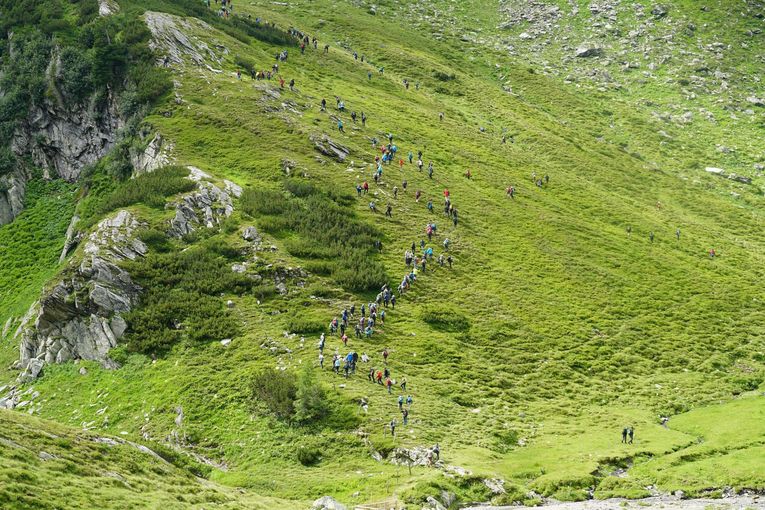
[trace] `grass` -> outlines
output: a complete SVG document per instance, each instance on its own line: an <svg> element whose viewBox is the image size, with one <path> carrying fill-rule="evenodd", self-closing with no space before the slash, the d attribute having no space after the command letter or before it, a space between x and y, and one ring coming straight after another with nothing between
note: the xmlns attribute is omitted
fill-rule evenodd
<svg viewBox="0 0 765 510"><path fill-rule="evenodd" d="M561 499L582 499L594 488L596 497L644 495L646 485L697 494L710 487L762 487L761 397L752 394L763 382L763 220L760 189L708 176L702 168L719 157L711 140L729 143L735 127L743 165L750 164L759 127L730 120L671 131L673 142L662 145L657 131L666 127L633 101L640 93L662 102L677 99L677 92L658 84L616 92L589 90L585 96L537 66L486 46L430 37L406 13L393 23L344 3L342 14L329 2L260 3L238 6L242 13L293 26L331 42L330 55L293 49L280 74L296 81L296 91L280 90L277 82L236 80L236 59L267 69L279 48L258 40L244 41L215 30L197 35L228 50L221 74L194 67L173 70L182 104L166 103L147 121L175 144L176 159L248 188L227 226L155 256L175 262L182 248L242 245L242 228L256 224L269 250L234 254L226 263L249 261L248 274L270 288L276 274L286 273L287 294L215 288L216 299L233 301L230 314L240 330L227 348L213 337L197 342L172 342L156 362L141 354L125 354L123 369L108 372L91 365L85 378L74 364L51 367L34 387L46 397L40 415L72 426L90 423L104 432L163 439L180 436L182 447L229 466L210 474L213 481L287 499L309 500L329 493L348 503L382 500L394 493L415 504L446 487L464 502L489 498L474 477L501 477L513 489L504 503L528 498L528 491ZM373 299L376 292L349 285L335 268L348 262L333 241L383 239L383 253L367 255L396 285L404 273L403 250L425 238L425 225L434 220L439 227L430 246L440 255L444 238L450 238L453 269L431 264L370 339L351 338L349 348L373 357L348 381L324 370L318 377L334 412L311 426L292 425L253 405L252 384L255 374L278 368L292 374L317 362L318 331L344 308ZM371 451L439 442L445 462L472 470L474 476L454 481L427 467L409 470L373 460ZM388 363L395 380L405 376L414 399L409 425L392 440L384 424L399 416L395 398L365 379L368 366L381 367L384 347L392 351ZM436 169L432 180L409 164L384 166L381 184L374 185L372 137L383 140L390 131L401 154L421 150ZM443 14L463 27L492 31L498 18L487 9L456 6ZM324 134L351 150L344 163L316 151L310 137ZM455 228L440 211L444 187L449 189L461 221ZM344 98L348 109L368 114L366 128L333 108L333 96ZM391 219L368 211L369 198L394 206ZM145 210L157 232L173 211ZM324 356L347 352L337 337L329 337ZM634 424L636 444L621 445L620 430ZM531 174L550 175L550 184L539 190L531 181ZM355 198L355 185L370 181L370 196ZM163 265L158 274L169 279L187 272ZM725 107L699 99L722 120ZM626 479L610 476L615 467L630 465ZM367 56L372 64L356 62L345 46ZM164 281L148 292L163 293L174 282ZM217 267L201 260L195 275ZM179 405L187 416L180 427L175 422ZM516 199L505 198L506 186L516 186ZM347 132L337 133L337 115L343 118ZM513 134L513 143L501 143L502 131ZM329 112L319 112L321 97L328 100ZM659 416L671 416L668 429L659 424ZM362 397L370 403L367 414L357 404ZM437 205L433 214L424 207L429 198ZM404 89L403 77L421 86ZM722 423L732 413L744 420ZM158 312L151 306L136 313Z"/></svg>

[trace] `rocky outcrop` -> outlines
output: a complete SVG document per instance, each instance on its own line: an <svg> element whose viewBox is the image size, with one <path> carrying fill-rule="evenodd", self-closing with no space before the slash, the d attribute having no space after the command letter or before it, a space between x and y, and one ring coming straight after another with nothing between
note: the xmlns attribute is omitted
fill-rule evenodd
<svg viewBox="0 0 765 510"><path fill-rule="evenodd" d="M26 183L28 178L23 169L19 169L11 174L0 176L0 225L4 225L13 221L23 209L26 190Z"/></svg>
<svg viewBox="0 0 765 510"><path fill-rule="evenodd" d="M171 154L173 147L172 143L164 139L160 133L156 133L144 150L137 153L133 153L130 158L133 166L133 176L139 175L152 172L157 169L172 164L173 158Z"/></svg>
<svg viewBox="0 0 765 510"><path fill-rule="evenodd" d="M185 19L170 14L150 11L145 13L145 21L152 34L151 48L158 54L159 64L167 66L171 65L184 66L188 59L195 65L217 73L221 73L222 58L205 42L194 35L194 31L210 34L214 30L206 23L196 19ZM228 53L223 45L216 45L216 48L222 48L222 53Z"/></svg>
<svg viewBox="0 0 765 510"><path fill-rule="evenodd" d="M120 9L118 3L114 0L99 0L99 16L107 16L118 13Z"/></svg>
<svg viewBox="0 0 765 510"><path fill-rule="evenodd" d="M332 140L326 135L316 136L318 135L313 135L309 138L314 144L315 149L327 156L332 157L342 162L346 159L350 152L350 149Z"/></svg>
<svg viewBox="0 0 765 510"><path fill-rule="evenodd" d="M144 225L128 212L123 210L102 221L87 239L82 260L78 266L67 272L65 278L44 292L39 302L34 304L21 328L20 364L23 370L22 380L34 379L40 373L45 363L59 363L74 359L96 360L109 368L114 365L108 357L108 352L123 335L127 327L122 315L131 310L138 302L140 287L133 282L129 274L118 265L121 261L138 259L146 254L147 246L136 237L136 231Z"/></svg>
<svg viewBox="0 0 765 510"><path fill-rule="evenodd" d="M101 108L93 101L86 105L70 108L49 103L44 106L32 108L15 133L11 145L13 152L20 157L29 156L35 166L44 169L47 177L60 177L70 182L76 181L85 166L96 162L110 150L116 141L117 132L123 125L115 100L111 99Z"/></svg>
<svg viewBox="0 0 765 510"><path fill-rule="evenodd" d="M175 205L176 213L174 218L170 220L168 235L179 238L197 230L200 226L211 228L219 225L221 221L233 213L233 199L241 196L242 190L239 186L229 181L224 181L223 189L208 181L202 179L210 177L199 169L190 167L191 173L189 178L198 181L197 190L182 197Z"/></svg>
<svg viewBox="0 0 765 510"><path fill-rule="evenodd" d="M314 510L346 510L346 506L340 503L332 497L328 496L324 496L314 501L312 508Z"/></svg>

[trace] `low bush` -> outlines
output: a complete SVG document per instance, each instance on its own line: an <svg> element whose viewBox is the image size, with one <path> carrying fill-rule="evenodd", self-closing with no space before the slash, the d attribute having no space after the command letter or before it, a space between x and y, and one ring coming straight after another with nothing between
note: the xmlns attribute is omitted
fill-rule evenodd
<svg viewBox="0 0 765 510"><path fill-rule="evenodd" d="M464 331L470 329L470 321L463 313L453 306L428 306L424 307L421 313L422 320L437 329L448 331Z"/></svg>
<svg viewBox="0 0 765 510"><path fill-rule="evenodd" d="M292 317L287 324L287 328L291 333L302 334L307 334L316 333L326 330L325 326L321 321L299 317Z"/></svg>
<svg viewBox="0 0 765 510"><path fill-rule="evenodd" d="M297 392L297 386L293 375L287 372L274 369L265 369L255 374L251 385L253 397L256 403L264 405L269 412L279 419L284 420L290 420L293 416L295 411L294 407L294 403Z"/></svg>
<svg viewBox="0 0 765 510"><path fill-rule="evenodd" d="M111 192L101 204L99 213L103 215L111 211L140 203L155 208L163 208L167 197L180 193L191 191L196 187L195 183L187 178L189 170L183 167L170 166L162 168L150 173L143 174L133 179L127 180Z"/></svg>
<svg viewBox="0 0 765 510"><path fill-rule="evenodd" d="M317 464L321 459L321 453L318 448L305 446L298 447L296 452L298 461L304 466L308 467Z"/></svg>

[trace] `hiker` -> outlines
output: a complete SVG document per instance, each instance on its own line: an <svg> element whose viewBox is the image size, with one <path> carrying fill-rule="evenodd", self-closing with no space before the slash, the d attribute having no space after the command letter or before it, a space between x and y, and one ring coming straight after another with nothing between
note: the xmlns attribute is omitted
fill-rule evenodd
<svg viewBox="0 0 765 510"><path fill-rule="evenodd" d="M432 199L429 199L428 204L427 202L427 207L428 211L432 212L433 210L433 204Z"/></svg>
<svg viewBox="0 0 765 510"><path fill-rule="evenodd" d="M322 98L321 103L321 111L326 111L326 99L324 98Z"/></svg>
<svg viewBox="0 0 765 510"><path fill-rule="evenodd" d="M431 179L432 179L433 171L433 162L431 161L429 161L428 170L428 174Z"/></svg>
<svg viewBox="0 0 765 510"><path fill-rule="evenodd" d="M415 201L418 203L422 193L421 190L417 190L415 194Z"/></svg>
<svg viewBox="0 0 765 510"><path fill-rule="evenodd" d="M651 243L653 243L654 239L654 235L653 231L650 231L649 234L649 238Z"/></svg>
<svg viewBox="0 0 765 510"><path fill-rule="evenodd" d="M338 122L338 129L339 131L344 133L344 128L343 123L341 119L339 119Z"/></svg>
<svg viewBox="0 0 765 510"><path fill-rule="evenodd" d="M408 418L409 410L407 409L401 409L402 415L403 424L405 427L408 423Z"/></svg>
<svg viewBox="0 0 765 510"><path fill-rule="evenodd" d="M389 355L389 350L388 352L387 346L381 353L383 357L385 363L387 364L387 359Z"/></svg>
<svg viewBox="0 0 765 510"><path fill-rule="evenodd" d="M391 298L391 305L394 310L395 308L396 299L395 295L392 295Z"/></svg>
<svg viewBox="0 0 765 510"><path fill-rule="evenodd" d="M368 401L365 399L367 398L361 398L360 403L361 408L363 409L365 413L368 413Z"/></svg>
<svg viewBox="0 0 765 510"><path fill-rule="evenodd" d="M514 194L515 190L513 186L509 186L506 190L506 195L512 199L514 199Z"/></svg>
<svg viewBox="0 0 765 510"><path fill-rule="evenodd" d="M407 187L408 183L406 179L405 178L402 182L402 187L405 193L407 191Z"/></svg>
<svg viewBox="0 0 765 510"><path fill-rule="evenodd" d="M448 251L450 243L450 242L449 238L445 238L443 242L443 246L446 251Z"/></svg>
<svg viewBox="0 0 765 510"><path fill-rule="evenodd" d="M351 114L352 121L355 123L357 118L357 115L355 111L352 111Z"/></svg>
<svg viewBox="0 0 765 510"><path fill-rule="evenodd" d="M450 254L447 258L447 262L449 266L450 270L452 268L452 264L453 260L451 255Z"/></svg>
<svg viewBox="0 0 765 510"><path fill-rule="evenodd" d="M422 159L418 159L417 163L418 169L421 173L423 169L423 163Z"/></svg>
<svg viewBox="0 0 765 510"><path fill-rule="evenodd" d="M374 383L375 377L375 368L373 367L369 369L368 375L368 379L369 381Z"/></svg>
<svg viewBox="0 0 765 510"><path fill-rule="evenodd" d="M324 49L324 54L328 54L330 46L328 45L330 44L325 44Z"/></svg>
<svg viewBox="0 0 765 510"><path fill-rule="evenodd" d="M411 395L408 395L406 401L406 405L407 403L408 408L412 408L411 407L413 403L413 399Z"/></svg>
<svg viewBox="0 0 765 510"><path fill-rule="evenodd" d="M293 79L291 79L289 83L290 90L293 91L294 91L295 80Z"/></svg>
<svg viewBox="0 0 765 510"><path fill-rule="evenodd" d="M366 181L364 181L364 183L362 185L363 190L365 195L368 194L369 188L368 182Z"/></svg>
<svg viewBox="0 0 765 510"><path fill-rule="evenodd" d="M544 179L545 184L548 184L549 182L549 175L547 174L545 174Z"/></svg>
<svg viewBox="0 0 765 510"><path fill-rule="evenodd" d="M387 204L385 215L385 216L390 217L392 217L392 206L389 204Z"/></svg>
<svg viewBox="0 0 765 510"><path fill-rule="evenodd" d="M626 230L628 237L631 237L632 228L631 225L628 225L626 228Z"/></svg>
<svg viewBox="0 0 765 510"><path fill-rule="evenodd" d="M372 78L372 74L373 74L371 70L369 72L368 70L367 77L368 75L368 80L370 80L370 82Z"/></svg>
<svg viewBox="0 0 765 510"><path fill-rule="evenodd" d="M339 357L335 357L333 364L334 368L334 372L338 375L339 375L340 365L341 362Z"/></svg>
<svg viewBox="0 0 765 510"><path fill-rule="evenodd" d="M322 354L325 346L325 335L322 331L319 342L319 349Z"/></svg>
<svg viewBox="0 0 765 510"><path fill-rule="evenodd" d="M449 190L445 188L443 192L444 197L447 199L451 198L450 197L450 192Z"/></svg>
<svg viewBox="0 0 765 510"><path fill-rule="evenodd" d="M626 427L624 427L622 431L622 443L625 444L627 443L628 428Z"/></svg>
<svg viewBox="0 0 765 510"><path fill-rule="evenodd" d="M465 176L468 180L472 178L472 174L469 168L465 173Z"/></svg>
<svg viewBox="0 0 765 510"><path fill-rule="evenodd" d="M629 441L628 442L629 444L633 444L634 434L634 429L631 425L628 430Z"/></svg>
<svg viewBox="0 0 765 510"><path fill-rule="evenodd" d="M675 234L678 241L680 240L681 234L679 227L677 230L676 228L676 232Z"/></svg>
<svg viewBox="0 0 765 510"><path fill-rule="evenodd" d="M285 81L284 79L280 77L279 81L280 85L280 88L283 89L284 87Z"/></svg>
<svg viewBox="0 0 765 510"><path fill-rule="evenodd" d="M367 117L363 111L361 114L362 124L362 126L366 127L365 126L366 123Z"/></svg>
<svg viewBox="0 0 765 510"><path fill-rule="evenodd" d="M323 353L320 352L319 356L319 360L320 368L323 369L324 361L324 357Z"/></svg>
<svg viewBox="0 0 765 510"><path fill-rule="evenodd" d="M713 248L709 250L709 254L710 258L715 258L716 254L716 252L714 248Z"/></svg>
<svg viewBox="0 0 765 510"><path fill-rule="evenodd" d="M440 448L438 443L433 447L432 451L436 457L437 460L440 460Z"/></svg>
<svg viewBox="0 0 765 510"><path fill-rule="evenodd" d="M412 164L413 160L413 153L410 151L409 150L408 155L409 163Z"/></svg>
<svg viewBox="0 0 765 510"><path fill-rule="evenodd" d="M389 394L392 394L392 388L393 384L391 379L389 376L386 380L386 386Z"/></svg>
<svg viewBox="0 0 765 510"><path fill-rule="evenodd" d="M375 213L377 212L376 208L376 204L374 200L373 200L369 202L369 207L372 212Z"/></svg>
<svg viewBox="0 0 765 510"><path fill-rule="evenodd" d="M397 424L395 419L394 419L390 422L389 427L390 425L391 435L394 436L395 436L395 429Z"/></svg>
<svg viewBox="0 0 765 510"><path fill-rule="evenodd" d="M393 191L394 199L397 199L398 192L399 188L396 186L394 186Z"/></svg>
<svg viewBox="0 0 765 510"><path fill-rule="evenodd" d="M443 112L439 112L439 120L442 121L443 121L444 117L444 113Z"/></svg>

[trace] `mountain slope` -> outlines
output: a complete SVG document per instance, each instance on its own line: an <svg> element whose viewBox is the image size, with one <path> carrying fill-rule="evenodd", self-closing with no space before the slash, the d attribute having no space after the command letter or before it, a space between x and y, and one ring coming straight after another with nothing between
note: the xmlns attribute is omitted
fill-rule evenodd
<svg viewBox="0 0 765 510"><path fill-rule="evenodd" d="M347 502L377 501L394 494L413 505L446 489L463 501L511 501L645 495L650 491L763 488L759 454L763 432L756 417L721 435L725 413L755 417L762 411L763 339L761 298L763 251L760 179L747 184L703 171L716 149L702 143L705 137L726 136L726 128L714 125L692 132L678 126L667 143L650 111L595 88L584 94L527 61L477 42L431 38L428 32L377 10L341 2L235 5L235 15L258 17L319 36L318 49L291 47L278 72L295 90L271 80L251 80L244 68L269 69L284 46L253 38L235 38L213 26L149 11L159 55L168 54L176 91L146 118L145 128L172 142L174 162L235 182L246 190L229 217L216 226L179 239L165 234L179 197L162 197L159 208L140 200L125 206L161 234L145 260L126 267L142 286L170 296L157 310L163 322L194 322L173 301L173 291L192 278L169 263L187 252L204 255L197 278L209 286L221 267L241 266L258 286L216 288L215 303L210 317L238 326L225 346L223 334L197 335L181 326L162 349L136 349L139 323L148 321L151 310L138 310L124 344L111 355L124 366L111 372L89 363L84 377L76 364L46 366L35 388L46 399L34 411L57 421L170 443L229 469L212 471L212 480L283 498L304 500L330 493ZM423 239L430 220L439 226L430 245L439 256L448 237L454 268L441 267L433 260L370 339L351 339L346 349L336 336L329 336L324 370L313 375L326 390L326 416L302 426L274 418L252 392L255 376L274 366L295 374L316 363L318 334L342 309L375 299L380 268L395 289L404 274L403 251ZM406 377L413 399L409 427L399 427L394 441L384 427L400 415L395 397L365 379L369 367L381 368L384 347L394 380ZM404 160L409 150L434 163L433 179L410 163L384 165L380 185L373 182L374 158L390 132ZM443 469L398 466L390 462L392 447L427 447L440 443ZM326 369L333 351L367 353L373 359L347 381ZM759 131L743 122L740 166L724 166L737 172L759 158L749 147ZM348 245L355 234L382 239L383 251L344 251L326 237ZM445 187L460 215L456 227L442 212ZM635 445L621 445L619 434L624 426L635 426ZM492 494L484 478L503 478L507 494ZM250 225L264 238L257 249L241 236ZM369 116L365 126L350 119L349 110ZM15 342L5 338L4 357L10 363ZM368 180L371 194L357 197L355 187ZM454 479L443 475L458 468L474 473ZM315 465L300 460L303 450L316 453ZM192 46L180 45L175 29L190 39ZM346 103L346 113L337 112L335 95ZM339 162L329 141L348 155ZM538 188L531 173L551 179ZM370 404L367 414L357 404L362 397ZM88 200L102 200L95 185ZM340 215L313 216L320 208ZM504 192L511 184L517 192L512 200ZM166 280L157 275L157 267L171 273ZM461 13L454 26L469 26ZM611 475L628 466L627 477ZM390 202L392 218L381 213ZM379 213L368 210L374 197Z"/></svg>

